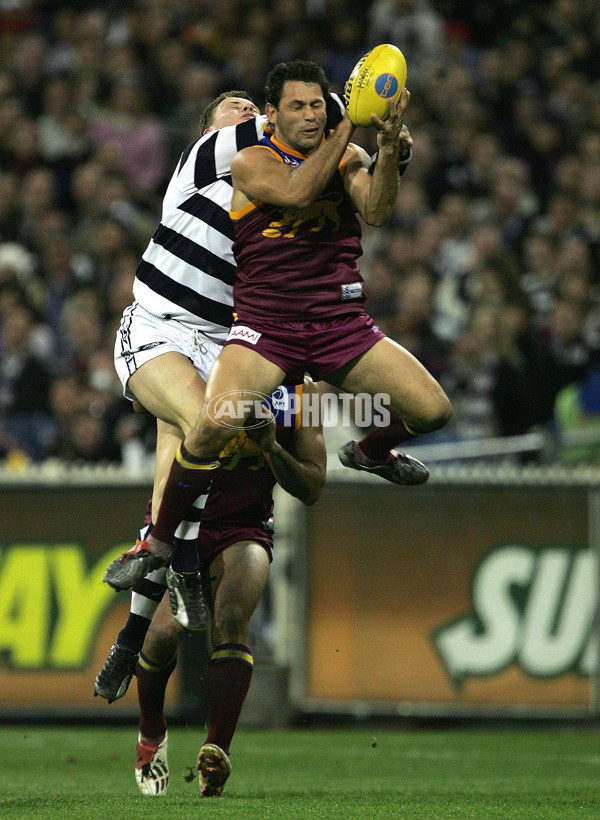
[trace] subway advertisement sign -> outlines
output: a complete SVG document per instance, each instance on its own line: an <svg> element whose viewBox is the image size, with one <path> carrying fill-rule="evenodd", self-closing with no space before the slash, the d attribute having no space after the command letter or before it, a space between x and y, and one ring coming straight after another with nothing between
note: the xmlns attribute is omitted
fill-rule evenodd
<svg viewBox="0 0 600 820"><path fill-rule="evenodd" d="M129 592L116 593L102 581L105 569L111 560L132 546L142 523L151 487L75 487L57 488L12 486L0 488L2 519L0 551L0 710L5 716L35 714L62 716L77 714L104 716L107 701L93 696L93 682L129 612ZM134 685L124 698L110 706L111 713L134 713L137 703ZM171 700L177 687L174 683L169 689Z"/></svg>
<svg viewBox="0 0 600 820"><path fill-rule="evenodd" d="M301 709L342 710L358 705L374 711L443 714L595 714L597 709L598 629L597 533L593 532L598 497L587 487L435 486L403 489L371 484L367 493L362 485L330 483L319 503L308 511L306 542L307 577L304 610L306 638L301 667L296 670L296 693Z"/></svg>
<svg viewBox="0 0 600 820"><path fill-rule="evenodd" d="M319 502L286 529L295 535L291 578L302 604L292 619L300 639L290 648L292 704L302 711L440 715L495 714L580 716L598 714L598 603L597 552L598 492L589 487L445 486L433 483L421 488L397 488L379 481L339 483L330 480ZM103 717L108 714L106 701L93 697L93 682L129 612L129 593L116 593L102 581L107 563L133 544L142 521L151 487L0 487L3 514L0 550L0 713L6 717L31 715ZM171 709L181 707L186 663L181 663L166 693ZM110 716L137 714L136 686L110 708Z"/></svg>

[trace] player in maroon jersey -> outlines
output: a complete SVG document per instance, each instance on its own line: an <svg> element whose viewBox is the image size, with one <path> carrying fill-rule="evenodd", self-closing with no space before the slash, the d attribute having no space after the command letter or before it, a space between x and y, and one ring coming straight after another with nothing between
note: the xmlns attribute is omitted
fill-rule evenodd
<svg viewBox="0 0 600 820"><path fill-rule="evenodd" d="M206 682L209 707L209 722L206 740L200 750L198 763L202 796L219 796L230 771L229 748L251 679L253 662L248 640L248 623L267 580L273 545L273 488L276 482L306 504L315 503L325 482L326 457L320 418L314 417L311 424L301 424L302 396L318 393L308 377L303 383L278 389L279 408L266 415L263 426L241 430L228 444L222 456L222 468L216 477L204 509L197 544L202 570L203 585L212 615L212 651ZM136 670L140 708L140 726L135 773L139 788L146 796L161 796L168 790L167 727L163 709L166 685L175 667L176 652L184 630L174 618L166 595L161 602L148 630Z"/></svg>
<svg viewBox="0 0 600 820"><path fill-rule="evenodd" d="M346 465L378 471L388 466L382 452L416 435L437 430L446 424L451 414L450 402L437 382L409 352L382 334L365 312L363 285L356 262L360 252L360 227L354 211L372 226L384 226L392 213L398 190L398 161L408 135L403 123L410 95L404 88L397 106L390 102L389 116L384 122L373 114L372 121L377 131L378 157L373 169L365 150L349 142L354 127L346 115L333 133L325 135L327 78L315 63L296 61L277 65L268 75L266 112L274 131L272 139L239 152L232 163L233 201L238 269L234 297L238 318L211 373L201 411L174 459L152 534L121 559L141 566L170 548L175 530L189 506L209 485L231 430L219 422L215 411L225 394L250 397L256 392L268 395L278 384L308 370L315 379L322 379L349 393L388 394L394 423L381 432L370 455L350 442L339 456ZM422 469L421 480L428 478L426 468L405 456L399 463L392 449L391 458L414 484L415 469ZM236 424L243 425L246 412L242 400Z"/></svg>

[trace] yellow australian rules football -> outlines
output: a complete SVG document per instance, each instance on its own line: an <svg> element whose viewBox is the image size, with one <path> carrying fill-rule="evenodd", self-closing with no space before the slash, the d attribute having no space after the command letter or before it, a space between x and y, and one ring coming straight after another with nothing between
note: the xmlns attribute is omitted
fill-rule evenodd
<svg viewBox="0 0 600 820"><path fill-rule="evenodd" d="M346 107L351 121L357 126L367 127L372 125L371 115L375 114L384 121L389 114L389 100L393 99L396 104L407 79L407 66L405 58L400 49L391 44L382 44L373 48L358 61L345 85L344 95Z"/></svg>

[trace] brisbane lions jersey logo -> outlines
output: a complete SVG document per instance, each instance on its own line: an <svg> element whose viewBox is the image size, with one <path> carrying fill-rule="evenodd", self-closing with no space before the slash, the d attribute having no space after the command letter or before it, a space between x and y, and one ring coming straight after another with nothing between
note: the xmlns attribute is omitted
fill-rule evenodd
<svg viewBox="0 0 600 820"><path fill-rule="evenodd" d="M263 236L270 238L294 238L300 229L312 232L319 232L326 228L333 233L339 230L341 221L340 207L344 196L338 192L331 192L318 198L305 208L288 207L281 209L281 218L269 223L269 227L262 231Z"/></svg>

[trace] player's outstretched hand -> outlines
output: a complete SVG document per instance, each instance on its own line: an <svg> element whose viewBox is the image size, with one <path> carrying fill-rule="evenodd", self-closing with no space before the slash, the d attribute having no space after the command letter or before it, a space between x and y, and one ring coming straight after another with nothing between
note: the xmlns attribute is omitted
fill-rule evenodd
<svg viewBox="0 0 600 820"><path fill-rule="evenodd" d="M392 144L398 143L405 138L407 133L409 139L408 128L403 135L404 123L404 118L410 99L410 92L404 87L397 104L394 104L393 100L389 100L389 116L384 120L380 119L376 114L371 115L371 122L378 133L377 140L379 148Z"/></svg>

